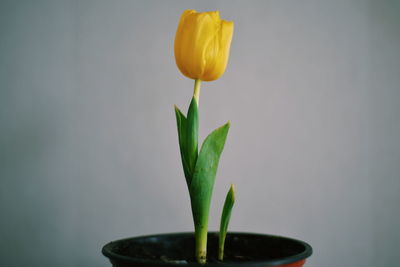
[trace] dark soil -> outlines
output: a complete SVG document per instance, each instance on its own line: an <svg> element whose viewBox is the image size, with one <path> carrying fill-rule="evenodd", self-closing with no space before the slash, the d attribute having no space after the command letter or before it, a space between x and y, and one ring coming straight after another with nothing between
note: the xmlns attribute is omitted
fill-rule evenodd
<svg viewBox="0 0 400 267"><path fill-rule="evenodd" d="M180 263L184 264L196 262L194 257L195 243L193 235L183 234L163 239L162 235L158 237L153 236L133 239L128 239L115 245L112 250L114 253L138 259ZM297 243L288 241L287 239L278 237L270 237L266 243L265 236L259 236L251 234L241 234L240 236L233 234L228 234L226 239L224 263L231 262L249 262L279 259L291 256L303 252L305 248ZM218 249L218 235L215 233L210 233L208 239L207 263L218 263L217 255Z"/></svg>

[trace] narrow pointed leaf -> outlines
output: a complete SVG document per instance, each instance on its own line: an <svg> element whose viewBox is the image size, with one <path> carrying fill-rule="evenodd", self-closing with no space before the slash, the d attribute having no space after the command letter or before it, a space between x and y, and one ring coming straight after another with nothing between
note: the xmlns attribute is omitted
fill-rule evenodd
<svg viewBox="0 0 400 267"><path fill-rule="evenodd" d="M175 111L177 123L178 135L180 150L181 155L181 159L185 176L187 184L188 184L189 186L191 177L189 174L189 169L186 158L186 130L187 120L183 113L181 112L177 106L175 106Z"/></svg>
<svg viewBox="0 0 400 267"><path fill-rule="evenodd" d="M190 192L193 216L196 230L203 231L201 230L208 227L208 218L211 199L213 189L220 156L223 150L230 124L228 123L213 131L205 140L201 148L197 161L194 174L189 188Z"/></svg>
<svg viewBox="0 0 400 267"><path fill-rule="evenodd" d="M219 245L218 257L222 262L224 255L224 248L225 240L229 223L233 206L235 201L235 188L233 184L232 184L227 194L224 205L221 217L220 227L219 238Z"/></svg>
<svg viewBox="0 0 400 267"><path fill-rule="evenodd" d="M199 126L198 113L198 106L196 101L194 97L193 97L191 102L189 108L187 116L186 137L186 158L189 170L190 177L194 173L195 165L197 160L198 154L198 130Z"/></svg>

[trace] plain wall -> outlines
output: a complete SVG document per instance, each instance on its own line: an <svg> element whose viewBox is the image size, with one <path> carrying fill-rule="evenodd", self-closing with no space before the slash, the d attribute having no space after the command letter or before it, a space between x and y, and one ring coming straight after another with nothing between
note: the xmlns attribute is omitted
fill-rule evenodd
<svg viewBox="0 0 400 267"><path fill-rule="evenodd" d="M230 119L231 127L218 172L211 211L210 230L217 229L224 197L231 181L237 185L237 199L231 222L231 230L285 235L305 240L313 246L315 252L306 265L312 267L397 266L400 247L400 106L400 1L298 0L284 1L5 1L0 1L0 253L2 266L111 266L100 252L102 245L112 240L130 236L165 232L192 231L193 227L187 190L180 161L173 104L186 111L192 93L193 81L183 77L175 65L173 50L174 35L181 12L189 8L204 11L219 9L223 18L236 22L229 65L224 76L215 82L203 83L200 104L200 133L202 139L213 129Z"/></svg>

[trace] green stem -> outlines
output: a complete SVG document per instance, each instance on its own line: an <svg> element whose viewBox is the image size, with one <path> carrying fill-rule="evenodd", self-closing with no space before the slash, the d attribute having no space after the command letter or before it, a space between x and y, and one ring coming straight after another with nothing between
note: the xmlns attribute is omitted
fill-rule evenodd
<svg viewBox="0 0 400 267"><path fill-rule="evenodd" d="M194 92L193 95L196 100L198 107L199 105L200 89L201 80L200 79L196 79L195 82L194 88Z"/></svg>
<svg viewBox="0 0 400 267"><path fill-rule="evenodd" d="M207 245L207 237L208 233L207 229L208 229L207 225L203 226L199 226L195 227L196 251L195 251L197 263L198 262L202 264L206 263Z"/></svg>
<svg viewBox="0 0 400 267"><path fill-rule="evenodd" d="M203 218L203 220L205 219L205 224L203 223L195 223L195 237L196 247L195 254L197 262L201 263L202 264L206 263L207 245L208 225L208 215L206 215L207 218ZM200 88L201 80L196 78L194 86L194 91L193 96L197 104L197 108L199 106Z"/></svg>
<svg viewBox="0 0 400 267"><path fill-rule="evenodd" d="M225 235L221 237L220 236L219 243L218 258L221 262L222 261L224 257L224 253L225 239L226 235Z"/></svg>

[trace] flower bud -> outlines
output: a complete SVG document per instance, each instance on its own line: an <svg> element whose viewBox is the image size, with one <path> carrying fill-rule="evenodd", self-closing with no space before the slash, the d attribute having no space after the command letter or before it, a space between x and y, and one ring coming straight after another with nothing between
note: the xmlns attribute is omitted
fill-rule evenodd
<svg viewBox="0 0 400 267"><path fill-rule="evenodd" d="M181 72L187 77L193 79L199 79L203 81L212 81L218 79L224 72L226 68L229 56L230 47L233 34L234 26L233 22L221 20L218 11L197 13L195 10L185 10L182 15L177 29L174 48L176 63Z"/></svg>

